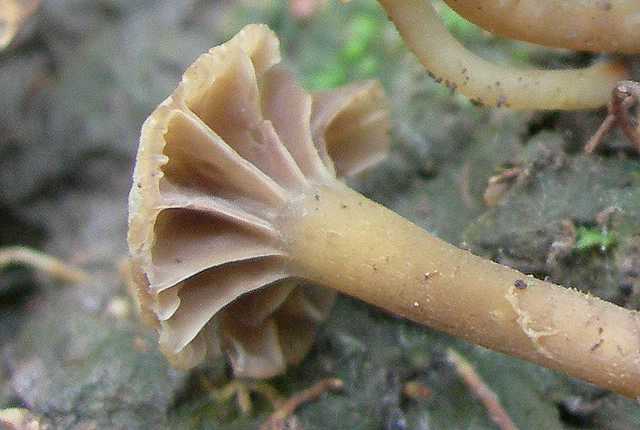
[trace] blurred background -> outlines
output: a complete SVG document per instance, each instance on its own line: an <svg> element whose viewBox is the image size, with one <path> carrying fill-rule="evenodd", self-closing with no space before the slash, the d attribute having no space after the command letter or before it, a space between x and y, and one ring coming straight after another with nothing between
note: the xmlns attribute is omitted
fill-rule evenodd
<svg viewBox="0 0 640 430"><path fill-rule="evenodd" d="M229 382L228 368L220 361L187 373L171 370L157 350L155 334L140 326L120 269L126 256L127 198L140 125L153 108L174 90L184 69L201 53L229 38L249 22L266 22L280 37L286 62L310 91L331 88L360 79L380 79L391 99L393 150L388 160L351 182L357 189L448 241L529 273L587 291L636 310L640 303L640 161L624 139L614 132L599 155L584 156L581 149L604 117L604 112L562 113L527 113L477 107L427 77L374 0L353 0L346 5L334 0L0 0L0 105L0 247L24 245L57 257L90 275L79 283L62 282L22 264L9 264L0 271L0 409L20 407L30 411L45 429L255 429L272 411L270 404L256 395L253 415L242 415L234 399L217 399L214 388ZM405 322L343 296L322 328L314 349L302 365L269 382L286 397L325 377L339 376L345 383L344 393L327 395L297 411L289 429L492 429L496 426L445 357L452 346L472 364L497 395L514 422L522 429L640 429L639 404L558 374ZM593 56L497 39L435 2L450 31L476 53L502 64L556 68L589 64ZM423 388L420 395L406 391L409 382Z"/></svg>

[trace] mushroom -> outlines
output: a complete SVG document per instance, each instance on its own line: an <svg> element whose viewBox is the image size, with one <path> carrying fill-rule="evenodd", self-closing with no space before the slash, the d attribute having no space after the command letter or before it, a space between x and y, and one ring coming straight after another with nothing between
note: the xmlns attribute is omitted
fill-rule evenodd
<svg viewBox="0 0 640 430"><path fill-rule="evenodd" d="M264 26L251 25L223 45L201 56L187 71L176 91L153 112L143 127L130 201L129 245L142 312L159 330L161 349L175 365L187 368L222 350L228 354L236 376L268 377L284 371L286 364L299 362L311 345L315 327L326 316L334 297L328 288L345 293L393 313L487 347L561 371L631 397L640 396L640 314L576 291L542 281L479 257L441 241L410 222L347 187L339 178L363 170L381 159L387 151L387 115L381 89L373 81L311 96L296 85L290 74L279 67L278 39Z"/></svg>
<svg viewBox="0 0 640 430"><path fill-rule="evenodd" d="M561 0L444 0L448 6L468 20L493 33L501 36L534 43L550 47L563 48L584 51L626 53L631 54L640 53L640 38L634 37L640 30L640 2L633 0L568 1Z"/></svg>
<svg viewBox="0 0 640 430"><path fill-rule="evenodd" d="M263 25L250 25L229 41L201 56L186 72L178 89L153 112L143 126L130 201L129 243L142 314L160 333L160 347L175 367L188 368L223 350L229 357L236 376L266 378L283 372L287 363L299 363L312 344L315 328L329 313L336 292L306 284L290 266L290 254L280 227L289 204L306 196L316 183L331 183L338 177L354 174L381 160L387 152L387 113L380 84L370 81L310 96L299 87L290 73L279 66L280 56L277 37Z"/></svg>
<svg viewBox="0 0 640 430"><path fill-rule="evenodd" d="M599 62L587 68L560 70L516 69L491 63L470 52L451 35L441 21L429 0L378 0L393 22L404 40L430 74L450 88L459 91L476 104L515 109L547 109L572 110L598 108L609 101L611 91L618 81L625 79L627 75L622 62ZM500 15L494 19L487 19L485 29L492 30L493 24L511 21L511 15ZM628 38L633 39L630 32L625 32ZM483 14L483 9L475 14ZM452 6L458 3L451 0ZM473 7L479 2L473 1ZM517 2L529 4L534 2Z"/></svg>

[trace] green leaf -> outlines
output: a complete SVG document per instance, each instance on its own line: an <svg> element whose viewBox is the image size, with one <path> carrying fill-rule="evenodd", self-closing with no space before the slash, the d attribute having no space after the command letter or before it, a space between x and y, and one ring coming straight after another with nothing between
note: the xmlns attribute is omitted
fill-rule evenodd
<svg viewBox="0 0 640 430"><path fill-rule="evenodd" d="M598 249L604 252L608 250L616 244L616 238L615 233L605 230L601 230L593 228L583 227L579 227L576 232L576 242L575 249L582 252L594 249Z"/></svg>

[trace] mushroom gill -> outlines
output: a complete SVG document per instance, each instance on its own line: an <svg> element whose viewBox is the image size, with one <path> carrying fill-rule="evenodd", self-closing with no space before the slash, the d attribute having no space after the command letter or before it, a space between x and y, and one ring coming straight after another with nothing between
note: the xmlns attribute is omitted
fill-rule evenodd
<svg viewBox="0 0 640 430"><path fill-rule="evenodd" d="M129 244L134 280L143 317L158 330L161 349L175 367L190 368L222 351L228 355L236 376L266 378L283 372L288 364L300 362L311 346L316 325L325 318L332 305L335 292L304 284L289 263L288 249L279 230L283 208L292 200L300 199L311 187L359 172L383 158L388 148L388 121L381 87L376 82L364 82L311 96L298 85L291 74L280 66L278 38L264 25L249 25L227 42L200 56L186 71L177 89L149 117L143 125L129 204Z"/></svg>

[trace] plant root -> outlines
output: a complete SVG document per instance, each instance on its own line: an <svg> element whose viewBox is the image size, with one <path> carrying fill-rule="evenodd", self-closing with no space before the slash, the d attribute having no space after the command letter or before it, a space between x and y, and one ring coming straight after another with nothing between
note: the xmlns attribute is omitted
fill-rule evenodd
<svg viewBox="0 0 640 430"><path fill-rule="evenodd" d="M335 378L329 378L320 381L311 387L300 392L294 395L280 405L260 428L260 430L283 430L287 428L287 422L301 405L316 400L323 394L329 391L333 392L343 390L344 384L342 380Z"/></svg>
<svg viewBox="0 0 640 430"><path fill-rule="evenodd" d="M73 283L81 283L90 280L90 275L81 269L72 266L54 257L45 254L39 251L23 246L10 246L12 247L0 248L0 269L13 264L19 264L28 266L44 272L61 281Z"/></svg>
<svg viewBox="0 0 640 430"><path fill-rule="evenodd" d="M453 349L447 350L447 358L458 374L469 388L475 397L483 404L487 411L490 418L500 430L516 430L518 429L502 406L497 396L476 372L472 365Z"/></svg>
<svg viewBox="0 0 640 430"><path fill-rule="evenodd" d="M603 122L584 148L585 152L592 154L602 142L604 138L615 126L619 126L627 138L635 148L638 153L640 153L640 128L638 127L637 120L631 116L630 110L635 106L637 106L640 99L640 83L635 81L630 81L626 80L618 83L612 92L611 100L608 104L608 114Z"/></svg>
<svg viewBox="0 0 640 430"><path fill-rule="evenodd" d="M282 398L278 392L270 385L264 382L255 381L240 379L235 379L220 388L213 387L206 378L202 377L200 381L205 390L209 392L214 400L219 403L226 402L235 396L239 409L243 415L247 416L253 414L253 403L251 399L251 393L259 394L270 402L274 408L278 408L283 402Z"/></svg>

